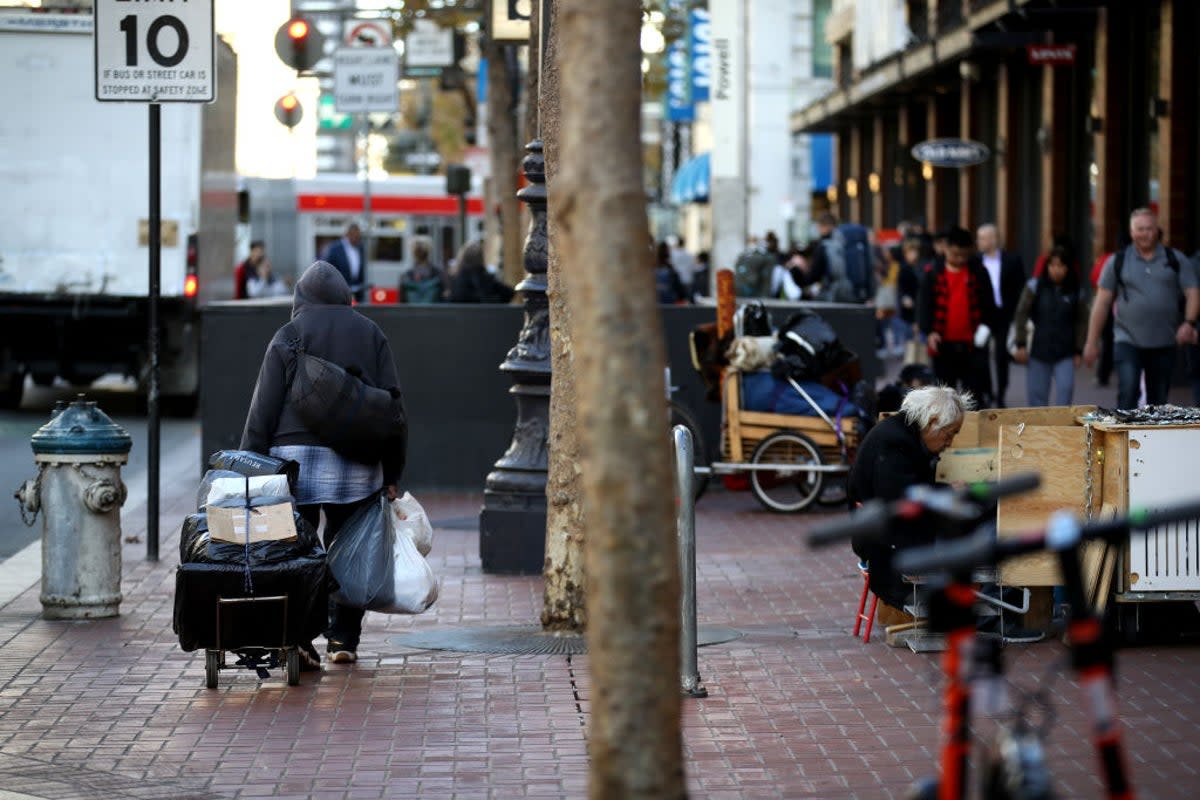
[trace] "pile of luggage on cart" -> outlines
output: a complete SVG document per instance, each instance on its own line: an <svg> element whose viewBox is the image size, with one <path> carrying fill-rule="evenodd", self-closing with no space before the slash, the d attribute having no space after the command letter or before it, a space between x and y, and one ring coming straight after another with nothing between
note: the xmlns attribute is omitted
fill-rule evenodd
<svg viewBox="0 0 1200 800"><path fill-rule="evenodd" d="M299 684L300 648L325 630L329 589L325 554L315 529L296 510L293 495L299 464L243 451L223 451L214 455L198 491L197 511L185 518L180 537L180 564L176 576L174 627L184 651L205 650L206 687L216 688L220 669L245 667L266 678L270 669L285 666L288 685ZM237 655L235 664L228 661L229 654Z"/></svg>
<svg viewBox="0 0 1200 800"><path fill-rule="evenodd" d="M411 496L365 504L344 526L328 559L315 528L298 512L294 495L299 464L247 451L221 451L213 454L198 490L197 511L184 518L180 538L180 564L177 570L173 628L184 651L205 650L205 686L215 688L222 669L247 669L266 679L271 669L285 668L288 686L300 683L301 650L327 630L330 597L345 605L388 613L416 614L426 610L437 597L437 582L425 558L432 544L432 528L425 513Z"/></svg>

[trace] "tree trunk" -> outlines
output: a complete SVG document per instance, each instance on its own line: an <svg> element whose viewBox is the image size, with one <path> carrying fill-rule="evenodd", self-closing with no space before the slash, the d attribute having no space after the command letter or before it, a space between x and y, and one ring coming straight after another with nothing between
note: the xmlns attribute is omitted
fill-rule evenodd
<svg viewBox="0 0 1200 800"><path fill-rule="evenodd" d="M550 318L550 342L552 367L547 490L547 535L545 549L543 629L582 631L586 623L584 584L584 530L577 430L575 371L570 324L570 308L562 274L555 225L548 219L549 252L547 277ZM554 197L559 134L558 69L556 62L556 26L552 23L548 28L549 37L545 44L547 60L543 68L541 92L546 101L540 104L540 125L545 157L548 197Z"/></svg>
<svg viewBox="0 0 1200 800"><path fill-rule="evenodd" d="M490 196L485 216L489 225L499 229L488 232L490 237L500 237L499 253L503 280L512 287L524 277L520 202L516 197L518 168L521 161L522 145L517 136L517 111L512 89L515 83L514 62L508 58L508 47L488 41L486 48L488 88L487 119L491 167ZM499 207L499 220L493 216L492 210Z"/></svg>
<svg viewBox="0 0 1200 800"><path fill-rule="evenodd" d="M555 186L549 200L569 294L573 339L576 370L584 506L586 515L587 639L593 686L589 741L591 798L676 798L684 796L680 723L679 646L680 603L667 413L664 398L665 346L653 282L640 144L641 63L640 36L642 5L634 0L557 0L560 131Z"/></svg>

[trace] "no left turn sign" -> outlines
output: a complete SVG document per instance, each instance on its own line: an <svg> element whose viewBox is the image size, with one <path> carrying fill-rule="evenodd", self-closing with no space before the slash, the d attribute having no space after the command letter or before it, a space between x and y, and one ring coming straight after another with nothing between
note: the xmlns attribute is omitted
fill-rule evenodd
<svg viewBox="0 0 1200 800"><path fill-rule="evenodd" d="M93 33L95 60L95 97L100 101L145 102L213 102L216 98L215 31L212 0L191 0L185 3L131 3L126 0L95 0Z"/></svg>

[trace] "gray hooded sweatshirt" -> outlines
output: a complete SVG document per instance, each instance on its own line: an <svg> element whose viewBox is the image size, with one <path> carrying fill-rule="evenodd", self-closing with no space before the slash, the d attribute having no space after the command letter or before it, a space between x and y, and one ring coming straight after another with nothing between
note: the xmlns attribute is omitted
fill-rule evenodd
<svg viewBox="0 0 1200 800"><path fill-rule="evenodd" d="M289 380L294 351L298 348L355 372L369 385L380 388L401 390L387 338L377 324L353 309L351 291L341 273L329 263L318 260L306 270L295 286L291 321L277 331L268 345L255 386L240 445L241 449L267 454L273 445L321 445L320 441L307 429L287 399ZM405 435L385 444L382 464L385 485L397 483L403 473L407 440Z"/></svg>

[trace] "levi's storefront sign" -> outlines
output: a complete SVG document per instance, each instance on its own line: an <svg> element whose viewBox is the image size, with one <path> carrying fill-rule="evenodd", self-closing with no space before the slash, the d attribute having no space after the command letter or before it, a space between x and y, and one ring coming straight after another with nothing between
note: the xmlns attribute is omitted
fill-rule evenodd
<svg viewBox="0 0 1200 800"><path fill-rule="evenodd" d="M984 144L970 140L953 138L941 138L924 141L914 146L911 153L916 160L937 167L965 167L981 163L990 158L990 151Z"/></svg>
<svg viewBox="0 0 1200 800"><path fill-rule="evenodd" d="M1033 65L1073 65L1076 60L1076 44L1054 44L1052 45L1027 45L1028 62Z"/></svg>

